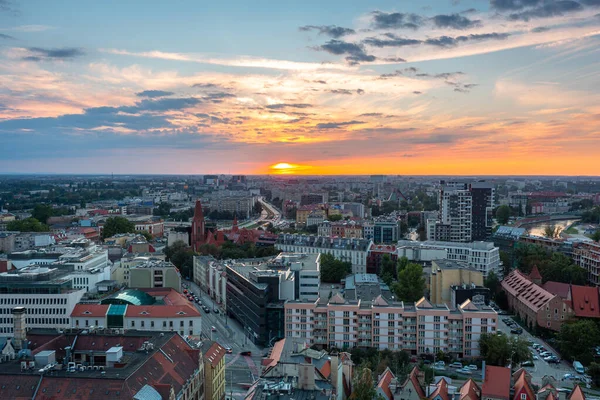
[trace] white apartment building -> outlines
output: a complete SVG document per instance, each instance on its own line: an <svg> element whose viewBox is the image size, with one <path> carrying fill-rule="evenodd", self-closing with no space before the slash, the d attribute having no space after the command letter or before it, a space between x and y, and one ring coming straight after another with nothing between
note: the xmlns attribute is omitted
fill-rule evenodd
<svg viewBox="0 0 600 400"><path fill-rule="evenodd" d="M286 268L294 274L296 285L295 292L296 298L309 301L317 300L319 296L320 284L320 253L309 254L295 253L281 253L269 264L277 269Z"/></svg>
<svg viewBox="0 0 600 400"><path fill-rule="evenodd" d="M310 344L331 348L374 347L378 349L405 350L415 355L436 353L440 351L467 358L476 357L480 355L478 342L482 333L496 333L498 314L486 305L475 304L468 299L455 310L450 310L446 305L433 305L424 298L414 304L386 300L380 295L373 302L351 301L346 300L338 293L326 301L318 300L314 302L290 301L285 302L285 336L306 339Z"/></svg>
<svg viewBox="0 0 600 400"><path fill-rule="evenodd" d="M65 272L56 267L45 267L31 266L12 272L0 273L0 336L12 336L13 328L12 308L17 307L25 307L27 311L26 322L28 328L64 329L70 327L69 317L73 309L87 290L74 288L73 279L67 276Z"/></svg>
<svg viewBox="0 0 600 400"><path fill-rule="evenodd" d="M430 262L437 259L445 259L467 263L471 267L483 273L485 278L493 270L498 276L502 271L499 250L492 242L476 242L466 243L452 242L430 241L419 242L404 240L398 241L397 248L398 257L407 257L410 261L425 262Z"/></svg>
<svg viewBox="0 0 600 400"><path fill-rule="evenodd" d="M366 263L368 251L373 242L367 239L353 239L324 237L308 235L286 234L280 234L275 245L276 249L286 252L294 253L315 254L319 253L333 255L336 259L351 262L352 266L352 273L366 273Z"/></svg>

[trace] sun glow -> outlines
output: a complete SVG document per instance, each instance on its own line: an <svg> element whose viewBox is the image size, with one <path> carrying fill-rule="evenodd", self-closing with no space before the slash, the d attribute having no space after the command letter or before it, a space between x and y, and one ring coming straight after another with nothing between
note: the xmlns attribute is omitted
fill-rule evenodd
<svg viewBox="0 0 600 400"><path fill-rule="evenodd" d="M305 169L309 167L305 166L283 162L282 162L270 166L269 168L271 173L276 174L293 174Z"/></svg>

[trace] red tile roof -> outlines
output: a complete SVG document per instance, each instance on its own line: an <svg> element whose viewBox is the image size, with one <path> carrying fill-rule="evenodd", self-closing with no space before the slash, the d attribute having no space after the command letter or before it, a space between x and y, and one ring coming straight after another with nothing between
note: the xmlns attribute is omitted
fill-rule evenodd
<svg viewBox="0 0 600 400"><path fill-rule="evenodd" d="M403 385L403 389L410 382L414 388L417 393L419 398L421 399L426 398L425 392L421 386L419 379L420 374L421 376L421 371L419 370L417 366L415 366L410 373Z"/></svg>
<svg viewBox="0 0 600 400"><path fill-rule="evenodd" d="M387 400L393 400L393 394L390 389L390 384L392 380L394 377L394 375L388 367L381 376L378 382L377 387L380 388L387 398Z"/></svg>
<svg viewBox="0 0 600 400"><path fill-rule="evenodd" d="M466 399L475 400L480 398L481 390L477 384L472 380L474 379L469 379L461 386L460 391L460 395L459 399L461 400Z"/></svg>
<svg viewBox="0 0 600 400"><path fill-rule="evenodd" d="M537 265L534 265L531 272L530 271L529 277L532 281L533 279L540 280L541 282L542 278L541 273L540 273L538 268Z"/></svg>
<svg viewBox="0 0 600 400"><path fill-rule="evenodd" d="M71 314L71 318L72 317L104 318L106 315L110 305L90 304L76 304Z"/></svg>
<svg viewBox="0 0 600 400"><path fill-rule="evenodd" d="M216 368L219 363L224 357L226 352L225 348L216 342L214 342L204 355L204 360L211 364L212 368Z"/></svg>
<svg viewBox="0 0 600 400"><path fill-rule="evenodd" d="M537 313L538 310L543 307L556 296L548 292L541 287L533 283L524 275L519 270L513 270L501 283L503 289L515 297L527 307Z"/></svg>
<svg viewBox="0 0 600 400"><path fill-rule="evenodd" d="M200 317L201 315L199 311L194 307L188 304L189 305L177 306L162 305L140 306L136 306L128 305L125 316L129 318L163 318Z"/></svg>
<svg viewBox="0 0 600 400"><path fill-rule="evenodd" d="M275 343L269 355L269 357L264 359L262 363L262 365L266 367L266 368L274 366L279 362L285 343L285 339L283 339L276 342Z"/></svg>
<svg viewBox="0 0 600 400"><path fill-rule="evenodd" d="M445 379L443 378L437 383L436 387L437 386L435 390L433 391L429 397L429 399L433 400L434 399L438 396L443 400L449 400L448 391L448 385Z"/></svg>
<svg viewBox="0 0 600 400"><path fill-rule="evenodd" d="M553 294L557 295L563 299L567 299L569 295L569 293L570 285L566 283L550 281L546 282L542 286L545 290Z"/></svg>
<svg viewBox="0 0 600 400"><path fill-rule="evenodd" d="M572 392L569 394L568 399L569 400L584 400L586 399L585 395L582 390L580 386L576 384Z"/></svg>
<svg viewBox="0 0 600 400"><path fill-rule="evenodd" d="M23 400L31 400L32 398L40 378L39 376L16 376L7 376L2 378L0 382L0 399Z"/></svg>
<svg viewBox="0 0 600 400"><path fill-rule="evenodd" d="M572 309L577 317L585 317L600 318L599 299L598 287L591 287L575 285L571 285L571 292Z"/></svg>
<svg viewBox="0 0 600 400"><path fill-rule="evenodd" d="M525 393L527 396L527 400L534 400L535 396L531 387L527 379L527 374L525 370L522 370L520 374L516 380L514 384L514 390L515 394L514 396L514 400L519 400L521 395L521 394Z"/></svg>
<svg viewBox="0 0 600 400"><path fill-rule="evenodd" d="M331 361L329 360L327 360L324 364L319 370L322 375L326 378L330 378L329 377L331 373Z"/></svg>
<svg viewBox="0 0 600 400"><path fill-rule="evenodd" d="M503 399L508 400L510 396L511 376L511 372L510 368L495 366L485 366L485 379L481 388L481 395L486 398Z"/></svg>

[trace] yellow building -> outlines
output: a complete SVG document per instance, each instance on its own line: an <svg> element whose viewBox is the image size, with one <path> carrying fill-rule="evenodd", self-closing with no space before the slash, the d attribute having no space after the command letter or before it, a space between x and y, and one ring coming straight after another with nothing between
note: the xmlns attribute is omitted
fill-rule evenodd
<svg viewBox="0 0 600 400"><path fill-rule="evenodd" d="M440 304L444 303L451 307L451 286L466 285L474 284L477 286L483 286L483 273L472 268L465 264L457 262L443 259L445 260L436 260L432 261L432 268L429 279L430 295L430 301L434 304Z"/></svg>
<svg viewBox="0 0 600 400"><path fill-rule="evenodd" d="M203 355L204 363L205 385L205 400L223 400L225 397L225 348L220 345L215 341Z"/></svg>
<svg viewBox="0 0 600 400"><path fill-rule="evenodd" d="M296 223L300 225L306 225L308 216L313 212L318 212L322 213L323 216L325 216L325 211L320 208L322 206L318 205L310 205L306 206L302 206L296 210Z"/></svg>

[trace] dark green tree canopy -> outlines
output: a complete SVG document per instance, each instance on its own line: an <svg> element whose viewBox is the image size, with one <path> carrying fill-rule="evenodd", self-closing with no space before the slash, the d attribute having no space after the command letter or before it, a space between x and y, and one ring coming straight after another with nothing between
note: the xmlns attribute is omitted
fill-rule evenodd
<svg viewBox="0 0 600 400"><path fill-rule="evenodd" d="M134 223L130 221L123 217L117 216L113 217L110 217L106 220L103 228L102 237L107 238L117 234L126 233L131 233L135 232L135 227Z"/></svg>
<svg viewBox="0 0 600 400"><path fill-rule="evenodd" d="M321 254L320 260L321 274L321 281L328 283L340 283L341 279L345 278L349 274L352 272L352 264L349 262L336 259L333 255L329 254Z"/></svg>
<svg viewBox="0 0 600 400"><path fill-rule="evenodd" d="M41 223L40 221L35 218L30 217L23 220L19 220L11 221L7 224L7 231L32 232L45 232L49 231L49 227L45 224Z"/></svg>
<svg viewBox="0 0 600 400"><path fill-rule="evenodd" d="M393 286L393 290L396 295L398 300L408 302L416 302L424 296L426 284L423 274L423 269L419 264L413 263L407 263L406 266L402 259L399 265L405 265L403 268L398 270L398 281Z"/></svg>

